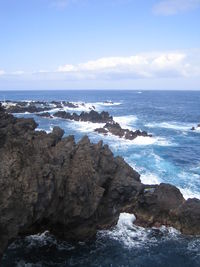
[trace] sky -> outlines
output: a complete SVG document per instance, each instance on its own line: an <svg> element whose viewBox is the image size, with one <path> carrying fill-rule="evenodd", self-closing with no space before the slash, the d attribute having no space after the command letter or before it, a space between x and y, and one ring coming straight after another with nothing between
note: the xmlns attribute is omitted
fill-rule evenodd
<svg viewBox="0 0 200 267"><path fill-rule="evenodd" d="M120 89L151 90L200 90L200 0L0 0L0 90L57 89Z"/></svg>

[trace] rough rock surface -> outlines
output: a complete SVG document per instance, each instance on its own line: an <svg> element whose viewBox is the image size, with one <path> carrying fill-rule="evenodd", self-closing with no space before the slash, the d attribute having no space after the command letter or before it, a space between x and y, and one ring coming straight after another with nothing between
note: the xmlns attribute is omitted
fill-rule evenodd
<svg viewBox="0 0 200 267"><path fill-rule="evenodd" d="M103 145L102 140L97 144L90 143L88 137L84 137L76 144L73 136L62 138L64 131L58 127L54 127L53 132L49 134L42 131L35 131L37 125L33 119L16 118L9 114L8 115L0 105L0 258L9 244L17 237L37 233L48 230L59 238L75 240L82 240L94 236L98 229L104 229L116 224L121 211L136 213L136 223L148 227L164 224L173 226L187 234L200 234L200 199L190 199L185 201L181 193L176 187L164 184L151 186L143 185L140 181L140 175L135 171L120 157L114 157L107 145Z"/></svg>
<svg viewBox="0 0 200 267"><path fill-rule="evenodd" d="M123 137L124 138L130 140L132 140L139 136L150 137L152 137L152 135L150 135L145 131L135 130L137 131L132 131L128 129L123 129L118 123L114 122L109 123L105 123L107 124L102 128L99 128L95 129L96 132L101 133L105 135L108 135L106 134L110 133L121 138Z"/></svg>
<svg viewBox="0 0 200 267"><path fill-rule="evenodd" d="M102 123L113 122L113 117L108 114L110 113L103 111L100 113L97 112L93 110L92 109L89 113L85 112L81 112L81 114L79 115L75 113L72 114L64 111L59 111L54 114L54 117L57 117L61 118L66 119L77 121L87 121L95 123Z"/></svg>
<svg viewBox="0 0 200 267"><path fill-rule="evenodd" d="M146 227L150 227L154 226L158 227L162 225L172 226L181 231L182 233L191 235L194 234L200 235L200 200L196 199L189 199L185 201L179 189L169 184L161 184L159 185L145 186L144 191L140 195L137 200L135 204L131 206L131 211L133 211L137 218L136 223L139 225Z"/></svg>
<svg viewBox="0 0 200 267"><path fill-rule="evenodd" d="M103 145L101 141L97 144L91 144L88 138L84 137L81 141L76 144L72 135L62 139L63 131L59 127L55 127L52 133L48 134L42 131L33 131L38 126L33 119L18 119L9 114L5 113L1 107L0 114L0 254L2 255L9 243L13 241L16 237L48 230L60 238L77 240L84 239L95 235L97 229L107 228L113 225L117 222L119 214L124 208L136 198L143 188L143 186L140 181L140 175L136 172L120 157L114 157L107 145Z"/></svg>

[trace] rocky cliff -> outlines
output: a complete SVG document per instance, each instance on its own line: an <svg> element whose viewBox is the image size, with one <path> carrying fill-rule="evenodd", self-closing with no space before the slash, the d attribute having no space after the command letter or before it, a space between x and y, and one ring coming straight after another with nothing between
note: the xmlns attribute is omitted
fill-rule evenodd
<svg viewBox="0 0 200 267"><path fill-rule="evenodd" d="M192 234L200 234L200 201L196 199L185 201L178 189L169 185L149 186L143 185L140 181L140 175L135 171L120 157L114 157L109 147L101 142L94 144L90 143L88 137L84 137L76 144L72 136L62 138L64 131L56 126L50 134L44 132L35 131L37 125L33 119L18 119L6 113L0 105L0 257L11 241L17 237L40 232L48 230L59 238L78 240L89 238L95 235L98 229L104 229L116 224L121 211L135 212L137 219L136 223L146 226L165 224L174 226L185 233Z"/></svg>
<svg viewBox="0 0 200 267"><path fill-rule="evenodd" d="M0 114L0 255L10 243L18 236L36 233L47 229L60 238L79 240L94 236L97 230L109 227L116 224L120 212L139 195L144 186L140 182L140 175L136 172L120 157L114 157L107 145L103 145L101 141L97 144L91 144L88 138L84 136L81 141L76 144L72 135L62 139L63 131L57 127L54 128L52 133L48 134L44 132L34 131L37 126L33 119L18 119L4 112L1 107Z"/></svg>

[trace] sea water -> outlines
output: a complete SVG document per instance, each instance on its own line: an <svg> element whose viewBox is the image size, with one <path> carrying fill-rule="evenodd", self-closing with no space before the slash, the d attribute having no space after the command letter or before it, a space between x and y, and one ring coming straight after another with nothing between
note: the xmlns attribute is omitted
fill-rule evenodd
<svg viewBox="0 0 200 267"><path fill-rule="evenodd" d="M200 123L200 92L178 91L88 91L25 91L0 91L0 100L42 100L46 101L61 100L79 103L78 109L66 108L66 111L73 112L89 111L93 107L98 111L108 111L123 128L145 130L154 137L139 137L131 141L109 135L104 137L93 130L104 125L87 122L74 122L56 118L52 119L39 117L33 114L15 114L20 117L33 117L39 125L37 130L44 130L50 133L54 126L58 125L65 130L65 135L73 134L77 141L86 134L95 143L102 139L104 143L109 145L114 154L122 156L130 165L140 173L142 182L149 184L165 182L170 183L178 187L186 199L193 197L200 198L200 130L191 131L191 127ZM96 239L85 243L71 244L57 240L47 232L35 236L31 236L18 240L10 246L4 257L3 266L28 266L101 266L154 267L158 266L163 267L173 267L200 266L200 238L184 236L173 228L145 229L133 225L134 215L128 214L121 214L118 225L111 230L99 232ZM81 105L84 101L85 105Z"/></svg>

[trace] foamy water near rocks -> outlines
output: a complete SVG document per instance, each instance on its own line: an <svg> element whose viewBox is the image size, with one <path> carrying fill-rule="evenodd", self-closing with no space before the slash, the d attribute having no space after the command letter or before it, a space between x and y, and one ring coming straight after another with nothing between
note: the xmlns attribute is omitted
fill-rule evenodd
<svg viewBox="0 0 200 267"><path fill-rule="evenodd" d="M135 171L120 157L114 157L109 147L101 142L93 145L86 136L76 144L72 135L62 139L64 131L58 127L54 127L52 133L48 134L43 131L35 131L37 125L33 119L18 119L9 114L0 106L0 216L0 253L1 257L8 244L18 237L37 233L48 230L57 237L68 240L84 240L95 235L98 229L106 229L116 224L121 212L133 212L136 216L136 223L148 227L163 224L174 226L185 234L200 234L200 200L196 199L185 200L180 192L176 187L165 184L151 186L142 184L140 180L140 175Z"/></svg>

